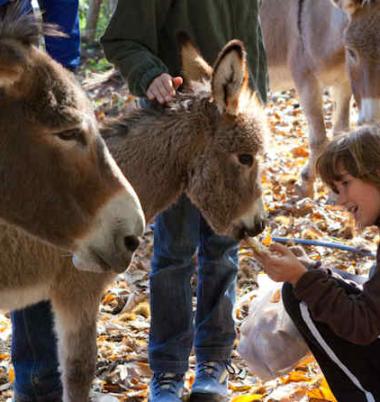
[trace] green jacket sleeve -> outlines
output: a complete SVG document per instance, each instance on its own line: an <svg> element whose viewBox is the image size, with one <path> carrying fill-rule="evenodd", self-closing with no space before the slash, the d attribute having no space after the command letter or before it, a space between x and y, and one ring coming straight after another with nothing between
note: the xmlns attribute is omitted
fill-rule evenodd
<svg viewBox="0 0 380 402"><path fill-rule="evenodd" d="M171 4L171 0L122 0L118 2L117 7L101 40L102 45L107 59L115 65L127 81L130 91L135 95L140 96L144 96L149 85L154 78L164 72L168 72L168 68L156 55L158 52L158 33L161 27L165 22L165 18L168 10Z"/></svg>

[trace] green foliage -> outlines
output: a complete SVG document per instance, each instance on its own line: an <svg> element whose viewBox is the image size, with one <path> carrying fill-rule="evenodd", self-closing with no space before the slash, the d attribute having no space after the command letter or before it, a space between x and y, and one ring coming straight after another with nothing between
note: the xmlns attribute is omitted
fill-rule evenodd
<svg viewBox="0 0 380 402"><path fill-rule="evenodd" d="M82 64L84 71L90 72L101 73L109 70L112 66L105 58L99 42L100 38L104 32L109 22L109 20L112 14L111 5L112 0L102 0L99 17L95 34L95 41L90 43L82 39L82 48L81 52L82 56ZM79 0L79 7L80 29L83 33L86 29L86 21L89 8L89 4L90 0Z"/></svg>
<svg viewBox="0 0 380 402"><path fill-rule="evenodd" d="M98 40L104 32L108 24L112 14L112 8L110 0L103 0L101 6L96 32L95 39ZM79 6L80 28L82 30L84 30L86 26L86 18L89 7L89 0L79 0Z"/></svg>
<svg viewBox="0 0 380 402"><path fill-rule="evenodd" d="M110 69L111 67L110 63L103 57L99 58L88 58L86 64L87 68L94 72L99 73L104 72Z"/></svg>
<svg viewBox="0 0 380 402"><path fill-rule="evenodd" d="M86 16L88 9L88 0L80 0L79 3L79 13L80 25L80 29L81 31L85 29L86 21Z"/></svg>

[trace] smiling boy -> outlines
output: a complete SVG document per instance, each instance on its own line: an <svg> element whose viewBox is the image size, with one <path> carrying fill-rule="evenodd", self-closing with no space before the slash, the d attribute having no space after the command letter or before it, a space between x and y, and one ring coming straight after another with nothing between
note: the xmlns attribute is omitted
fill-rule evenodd
<svg viewBox="0 0 380 402"><path fill-rule="evenodd" d="M373 276L365 283L361 277L351 275L348 281L346 272L338 274L317 264L318 270L312 263L305 267L288 248L274 243L269 249L255 254L266 272L273 280L287 282L283 288L283 299L286 310L302 335L320 366L338 402L380 401L380 270L380 252L378 247L377 260L377 268ZM338 195L337 203L352 213L357 225L361 228L380 224L380 126L367 126L333 140L326 148L317 162L317 170L323 181Z"/></svg>

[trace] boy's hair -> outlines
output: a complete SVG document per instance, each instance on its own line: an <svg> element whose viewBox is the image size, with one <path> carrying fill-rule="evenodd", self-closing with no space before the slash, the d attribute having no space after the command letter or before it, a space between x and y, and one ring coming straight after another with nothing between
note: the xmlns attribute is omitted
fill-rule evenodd
<svg viewBox="0 0 380 402"><path fill-rule="evenodd" d="M342 180L342 170L352 176L373 184L380 188L380 125L371 125L362 127L347 134L334 138L327 146L318 159L316 166L317 172L321 178L332 190L337 192L333 182Z"/></svg>

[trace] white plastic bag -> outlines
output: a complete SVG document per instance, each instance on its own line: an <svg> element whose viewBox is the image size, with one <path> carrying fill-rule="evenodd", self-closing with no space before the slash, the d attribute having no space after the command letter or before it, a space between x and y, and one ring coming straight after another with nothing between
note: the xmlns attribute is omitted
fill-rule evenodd
<svg viewBox="0 0 380 402"><path fill-rule="evenodd" d="M249 368L256 376L265 381L272 379L285 374L293 369L301 359L307 355L309 350L306 344L286 312L281 299L281 290L282 284L271 281L272 282L267 290L252 301L250 307L248 316L241 325L241 336L237 351L241 357L245 360Z"/></svg>

